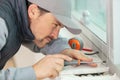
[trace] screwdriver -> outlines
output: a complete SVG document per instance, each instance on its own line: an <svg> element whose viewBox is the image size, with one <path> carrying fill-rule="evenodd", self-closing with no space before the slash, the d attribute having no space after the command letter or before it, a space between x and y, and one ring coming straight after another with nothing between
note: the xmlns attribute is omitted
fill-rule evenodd
<svg viewBox="0 0 120 80"><path fill-rule="evenodd" d="M90 62L77 60L73 60L69 62L68 61L64 61L64 66L70 65L74 65L85 64L98 63L106 63L106 61L94 61Z"/></svg>

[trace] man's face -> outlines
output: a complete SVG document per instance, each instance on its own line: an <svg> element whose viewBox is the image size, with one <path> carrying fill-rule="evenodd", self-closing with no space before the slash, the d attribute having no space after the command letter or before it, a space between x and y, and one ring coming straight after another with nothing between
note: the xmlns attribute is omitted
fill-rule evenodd
<svg viewBox="0 0 120 80"><path fill-rule="evenodd" d="M46 13L42 15L41 16L40 11L39 11L35 13L34 14L34 18L33 16L30 20L30 28L32 32L35 37L34 43L35 42L36 43L38 47L43 47L52 40L55 39L57 39L59 34L60 28L61 30L61 25L54 16L50 13Z"/></svg>

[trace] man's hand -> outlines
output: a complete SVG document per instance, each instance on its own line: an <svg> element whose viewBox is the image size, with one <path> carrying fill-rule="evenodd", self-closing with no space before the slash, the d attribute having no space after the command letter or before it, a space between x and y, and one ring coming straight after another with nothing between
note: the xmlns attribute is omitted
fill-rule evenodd
<svg viewBox="0 0 120 80"><path fill-rule="evenodd" d="M92 62L93 59L89 58L83 54L83 52L78 50L72 49L66 49L61 52L61 53L69 56L73 58L74 59L82 61ZM95 63L90 63L92 64L87 64L93 67L96 67L98 65Z"/></svg>
<svg viewBox="0 0 120 80"><path fill-rule="evenodd" d="M73 59L68 56L61 54L56 54L54 55L48 55L46 56L41 60L34 65L33 66L34 69L36 74L37 79L41 79L40 80L44 78L54 78L59 75L59 73L62 69L64 66L64 60L69 61L71 61Z"/></svg>

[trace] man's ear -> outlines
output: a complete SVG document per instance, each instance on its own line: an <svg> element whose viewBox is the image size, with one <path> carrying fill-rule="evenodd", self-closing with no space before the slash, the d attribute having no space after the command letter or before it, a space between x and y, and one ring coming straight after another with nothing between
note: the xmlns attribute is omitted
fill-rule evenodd
<svg viewBox="0 0 120 80"><path fill-rule="evenodd" d="M40 10L38 8L36 4L30 4L28 8L28 15L30 19L32 18L33 19L37 18L40 14Z"/></svg>

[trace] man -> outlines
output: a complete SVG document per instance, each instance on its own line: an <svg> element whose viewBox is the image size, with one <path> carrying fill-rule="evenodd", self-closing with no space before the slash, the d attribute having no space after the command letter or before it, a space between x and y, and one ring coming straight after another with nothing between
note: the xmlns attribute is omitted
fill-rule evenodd
<svg viewBox="0 0 120 80"><path fill-rule="evenodd" d="M80 33L80 29L75 28L76 24L71 20L70 10L71 10L70 0L0 0L0 70L1 68L0 75L0 80L32 80L48 78L54 78L59 75L59 73L62 69L64 65L64 60L69 61L73 60L71 59L73 58L78 59L84 61L92 61L92 59L90 59L79 53L81 53L81 52L76 50L70 49L70 48L66 42L64 42L59 38L58 37L60 29L65 25L67 29L71 32L75 34L79 34ZM23 41L32 41L41 49L40 51L47 54L53 54L45 56L42 60L31 66L23 68L10 68L6 70L2 70L2 69L7 61L17 52L21 45ZM91 66L96 66L96 64L88 64ZM59 48L55 48L58 47L59 45Z"/></svg>

